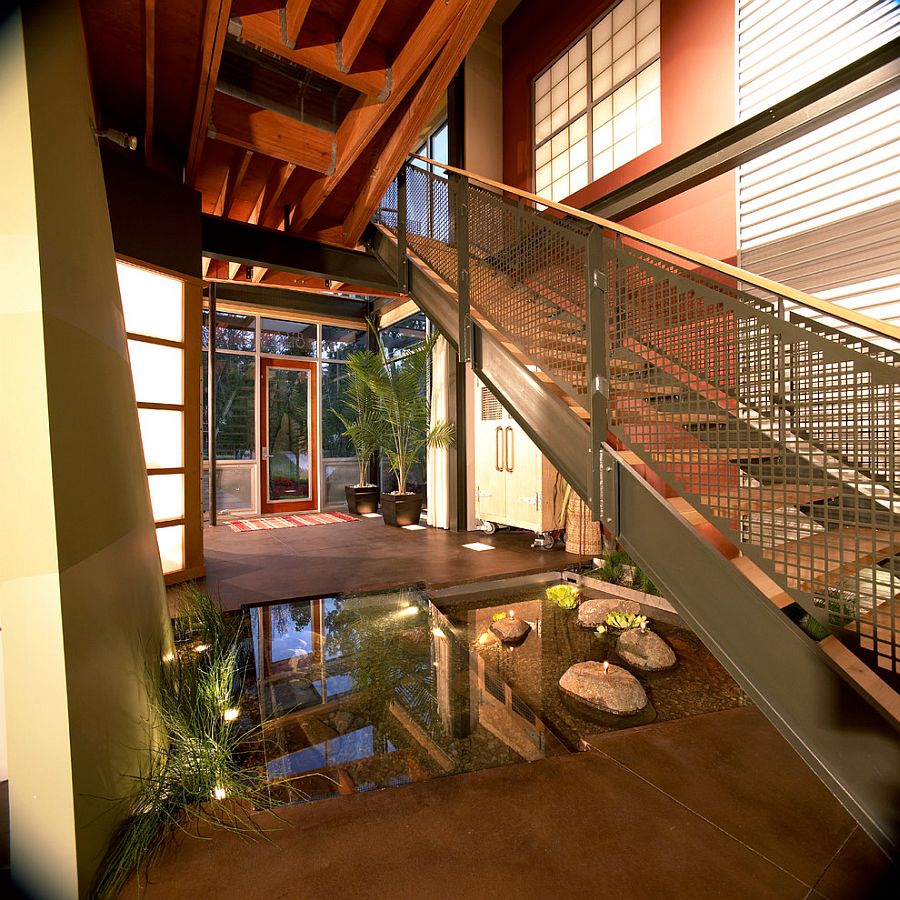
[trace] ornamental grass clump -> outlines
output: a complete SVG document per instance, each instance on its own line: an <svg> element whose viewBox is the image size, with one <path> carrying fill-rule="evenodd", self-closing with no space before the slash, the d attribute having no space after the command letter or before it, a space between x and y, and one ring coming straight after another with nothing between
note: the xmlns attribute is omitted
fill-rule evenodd
<svg viewBox="0 0 900 900"><path fill-rule="evenodd" d="M97 897L115 897L133 874L141 878L170 839L179 832L191 833L201 821L236 832L260 834L245 809L267 805L264 777L258 770L242 767L238 748L252 730L243 727L237 714L244 662L241 619L227 621L211 599L193 585L181 592L181 614L175 624L176 650L148 664L147 675L151 708L145 769L136 777L133 792L123 800L129 811L109 850L93 893Z"/></svg>

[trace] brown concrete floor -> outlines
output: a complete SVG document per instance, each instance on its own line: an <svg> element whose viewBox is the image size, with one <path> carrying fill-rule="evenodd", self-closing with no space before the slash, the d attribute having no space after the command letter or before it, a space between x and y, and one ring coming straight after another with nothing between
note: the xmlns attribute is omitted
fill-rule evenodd
<svg viewBox="0 0 900 900"><path fill-rule="evenodd" d="M207 590L229 610L243 605L298 597L387 588L423 582L430 588L490 578L560 569L578 559L558 546L552 552L529 548L534 535L501 531L489 537L479 532L455 533L437 529L411 531L385 526L382 520L361 518L358 522L241 533L236 533L226 526L204 529ZM478 553L461 546L473 542L489 543L498 549Z"/></svg>
<svg viewBox="0 0 900 900"><path fill-rule="evenodd" d="M313 898L399 900L480 900L484 898L622 898L636 900L679 897L747 900L781 898L845 900L886 896L894 881L886 860L757 710L744 708L604 735L587 752L283 809L278 820L262 814L260 823L272 828L266 840L250 841L219 831L208 841L185 837L163 855L142 895L132 882L121 896L168 900L215 898Z"/></svg>

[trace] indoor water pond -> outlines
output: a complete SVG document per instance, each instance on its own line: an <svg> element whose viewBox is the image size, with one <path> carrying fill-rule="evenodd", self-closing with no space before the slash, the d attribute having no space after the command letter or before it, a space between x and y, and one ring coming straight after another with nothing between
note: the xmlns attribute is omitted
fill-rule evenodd
<svg viewBox="0 0 900 900"><path fill-rule="evenodd" d="M636 716L585 719L562 702L557 682L570 664L587 660L617 660L609 640L577 626L575 612L561 609L543 598L547 582L516 589L454 595L434 602L420 590L410 589L296 601L250 608L254 676L246 683L244 708L258 705L261 738L249 752L265 770L274 803L285 803L368 790L563 754L579 749L582 737L608 730L717 710L747 703L747 699L701 643L686 629L654 620L653 627L674 649L680 664L670 672L639 676L651 703ZM489 631L494 613L510 610L533 627L524 641L514 648L501 644Z"/></svg>

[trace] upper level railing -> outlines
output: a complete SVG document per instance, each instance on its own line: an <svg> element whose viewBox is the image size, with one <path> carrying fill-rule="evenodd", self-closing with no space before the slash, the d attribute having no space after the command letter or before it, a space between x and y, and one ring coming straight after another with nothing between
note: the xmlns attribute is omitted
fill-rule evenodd
<svg viewBox="0 0 900 900"><path fill-rule="evenodd" d="M900 673L900 613L898 448L900 444L900 329L629 228L421 157L405 167L379 209L376 220L396 233L399 253L414 252L458 293L460 334L466 336L472 316L489 322L590 415L593 459L598 459L608 438L632 450L675 491L693 504L822 624L838 632L882 672ZM595 466L589 500L597 518L603 520L600 466Z"/></svg>

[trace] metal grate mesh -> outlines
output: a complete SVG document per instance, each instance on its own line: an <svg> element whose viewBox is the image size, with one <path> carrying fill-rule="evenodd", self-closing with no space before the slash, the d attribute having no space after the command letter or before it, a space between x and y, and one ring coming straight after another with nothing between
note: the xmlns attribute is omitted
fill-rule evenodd
<svg viewBox="0 0 900 900"><path fill-rule="evenodd" d="M900 345L858 326L822 320L821 313L777 294L746 286L717 271L698 268L672 254L605 230L601 248L608 282L606 366L609 386L608 427L622 445L633 450L674 490L704 514L787 593L781 595L793 600L856 646L877 667L900 674L900 588L896 559L900 490L897 460L900 389ZM471 313L513 343L530 367L561 387L587 412L589 355L602 356L587 345L589 221L553 218L470 183L468 187L468 258ZM408 165L408 245L452 287L458 284L455 221L460 184ZM387 193L375 220L396 230L397 190Z"/></svg>

